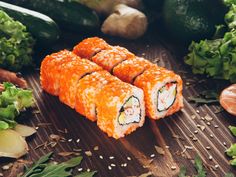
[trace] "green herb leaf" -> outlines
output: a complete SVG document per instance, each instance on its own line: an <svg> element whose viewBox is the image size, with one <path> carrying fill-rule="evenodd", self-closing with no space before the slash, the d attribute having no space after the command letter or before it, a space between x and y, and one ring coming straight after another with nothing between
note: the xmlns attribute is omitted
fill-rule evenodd
<svg viewBox="0 0 236 177"><path fill-rule="evenodd" d="M206 177L206 172L203 167L203 164L201 158L197 155L195 158L194 163L195 161L195 167L198 173L195 177Z"/></svg>
<svg viewBox="0 0 236 177"><path fill-rule="evenodd" d="M94 171L92 172L84 172L80 174L75 176L76 177L92 177L98 172Z"/></svg>
<svg viewBox="0 0 236 177"><path fill-rule="evenodd" d="M42 171L43 169L44 167L45 169L45 163L49 161L51 156L52 156L53 153L51 152L43 156L36 162L35 162L31 168L27 168L26 172L25 173L22 177L29 177L34 174Z"/></svg>
<svg viewBox="0 0 236 177"><path fill-rule="evenodd" d="M180 171L178 175L178 177L186 177L186 167L182 166L181 165Z"/></svg>
<svg viewBox="0 0 236 177"><path fill-rule="evenodd" d="M228 173L224 176L227 177L235 177L233 173Z"/></svg>
<svg viewBox="0 0 236 177"><path fill-rule="evenodd" d="M231 132L235 137L236 135L236 127L234 126L229 126L229 128Z"/></svg>
<svg viewBox="0 0 236 177"><path fill-rule="evenodd" d="M69 169L74 167L80 164L82 159L82 157L75 157L65 162L58 164L49 164L40 172L36 174L33 174L29 177L63 177L72 176L71 171L69 171Z"/></svg>
<svg viewBox="0 0 236 177"><path fill-rule="evenodd" d="M229 147L226 151L226 154L231 157L236 156L236 142L235 144L231 144L230 149Z"/></svg>
<svg viewBox="0 0 236 177"><path fill-rule="evenodd" d="M219 101L214 99L210 99L195 97L188 97L189 101L199 104L205 104L218 103Z"/></svg>
<svg viewBox="0 0 236 177"><path fill-rule="evenodd" d="M191 97L187 98L190 100L188 101L194 102L198 104L205 104L216 103L220 102L218 100L218 93L214 90L206 90L202 91L199 95L200 96L195 97Z"/></svg>

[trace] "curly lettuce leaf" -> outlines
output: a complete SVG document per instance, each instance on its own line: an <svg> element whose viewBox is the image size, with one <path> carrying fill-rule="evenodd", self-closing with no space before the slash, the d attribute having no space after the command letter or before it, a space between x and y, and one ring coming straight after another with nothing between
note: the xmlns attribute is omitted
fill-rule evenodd
<svg viewBox="0 0 236 177"><path fill-rule="evenodd" d="M14 85L10 83L4 83L4 90L0 95L0 130L11 128L12 128L17 124L16 120L15 120L18 115L19 117L20 112L24 110L29 107L30 107L34 104L34 100L32 91L30 90L26 90L19 88L18 88Z"/></svg>
<svg viewBox="0 0 236 177"><path fill-rule="evenodd" d="M33 51L32 49L34 45L34 40L31 35L32 34L28 33L25 26L19 22L14 20L5 13L4 11L0 10L0 67L15 71L19 71L22 67L32 65L32 56L31 56Z"/></svg>

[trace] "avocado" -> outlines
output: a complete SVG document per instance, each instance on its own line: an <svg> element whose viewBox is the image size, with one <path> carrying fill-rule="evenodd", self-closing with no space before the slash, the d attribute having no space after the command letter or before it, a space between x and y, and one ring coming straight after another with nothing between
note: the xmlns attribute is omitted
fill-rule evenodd
<svg viewBox="0 0 236 177"><path fill-rule="evenodd" d="M163 18L165 26L168 32L175 38L181 41L185 41L189 42L193 40L199 40L205 38L210 38L214 35L215 29L215 25L224 23L224 17L226 10L226 8L221 0L165 0L163 7Z"/></svg>

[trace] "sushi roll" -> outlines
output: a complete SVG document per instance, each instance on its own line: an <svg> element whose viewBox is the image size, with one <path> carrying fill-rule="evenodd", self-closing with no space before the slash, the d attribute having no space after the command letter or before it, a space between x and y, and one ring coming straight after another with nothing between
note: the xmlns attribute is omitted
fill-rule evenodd
<svg viewBox="0 0 236 177"><path fill-rule="evenodd" d="M129 134L144 124L145 116L145 109L143 97L143 91L140 89L127 83L123 82L119 80L118 81L112 82L104 86L102 90L98 93L96 97L97 115L97 123L98 127L109 135L107 136L113 137L117 139L123 137L128 134Z"/></svg>
<svg viewBox="0 0 236 177"><path fill-rule="evenodd" d="M113 68L113 75L114 75L120 79L125 82L133 84L132 83L134 82L135 78L141 74L147 69L154 66L154 64L149 61L139 57L135 57L135 58L130 59L122 62Z"/></svg>
<svg viewBox="0 0 236 177"><path fill-rule="evenodd" d="M62 72L65 65L66 64L69 62L73 61L78 60L78 56L77 56L69 51L67 50L62 50L62 51L48 55L45 57L41 64L40 73L40 80L42 88L49 93L53 95L58 96L59 95L60 81L60 76Z"/></svg>
<svg viewBox="0 0 236 177"><path fill-rule="evenodd" d="M74 53L82 58L84 58L91 59L94 55L102 50L104 50L110 48L110 44L109 46L103 39L96 37L93 37L85 39L73 48L73 53Z"/></svg>
<svg viewBox="0 0 236 177"><path fill-rule="evenodd" d="M110 72L112 72L112 69L116 66L123 61L128 59L136 57L134 55L126 49L122 47L116 46L114 47L109 48L111 49L103 50L101 51L94 56L93 56L91 60L96 63L104 69Z"/></svg>
<svg viewBox="0 0 236 177"><path fill-rule="evenodd" d="M66 104L72 108L76 107L75 106L75 101L76 97L77 87L76 87L80 79L87 75L87 74L91 74L93 72L102 70L102 68L96 64L88 60L84 59L82 59L78 57L79 58L75 61L70 62L66 64L62 73L61 72L60 80L60 84L59 97L60 101Z"/></svg>
<svg viewBox="0 0 236 177"><path fill-rule="evenodd" d="M118 79L110 74L108 71L104 70L100 71L98 71L86 76L80 80L79 81L77 85L76 101L76 105L75 107L76 111L85 116L92 121L96 121L97 120L96 111L96 105L95 103L97 98L96 95L102 90L104 86L111 82L117 81Z"/></svg>
<svg viewBox="0 0 236 177"><path fill-rule="evenodd" d="M136 78L134 82L134 85L140 88L144 91L145 99L146 113L150 118L155 119L159 119L172 114L176 112L182 108L183 106L182 85L182 81L181 77L173 72L163 68L157 66L148 69L143 73Z"/></svg>

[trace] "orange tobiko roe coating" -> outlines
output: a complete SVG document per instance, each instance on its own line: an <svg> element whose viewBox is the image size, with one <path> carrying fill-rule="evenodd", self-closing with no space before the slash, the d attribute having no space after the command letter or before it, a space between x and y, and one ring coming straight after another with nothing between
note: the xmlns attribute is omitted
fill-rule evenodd
<svg viewBox="0 0 236 177"><path fill-rule="evenodd" d="M153 67L154 64L147 60L142 58L136 57L127 60L119 64L115 67L113 69L113 75L114 75L120 79L125 82L130 83L132 84L135 78L142 73L147 69L151 67Z"/></svg>
<svg viewBox="0 0 236 177"><path fill-rule="evenodd" d="M164 82L166 78L171 78L176 80L177 82L178 91L177 92L177 96L176 100L174 104L171 108L169 108L166 114L166 116L170 115L177 111L184 106L180 98L181 96L182 98L182 80L180 76L174 73L174 72L161 67L156 66L147 70L142 74L135 79L134 84L136 86L140 88L144 91L144 98L145 102L146 114L147 116L153 119L158 119L158 117L156 117L155 112L153 109L153 105L152 100L153 100L152 95L152 90L157 83L158 82L162 83Z"/></svg>
<svg viewBox="0 0 236 177"><path fill-rule="evenodd" d="M116 46L114 47L109 48L111 49L103 50L92 57L92 61L96 63L104 69L110 72L111 72L114 67L123 61L128 59L133 58L136 56L130 52L126 49L122 47Z"/></svg>
<svg viewBox="0 0 236 177"><path fill-rule="evenodd" d="M124 136L124 135L117 134L117 132L115 132L115 122L117 122L117 118L121 107L125 101L127 95L131 94L133 85L131 85L118 80L119 81L112 82L106 85L96 96L97 114L98 119L97 120L97 124L101 130L107 133L109 137L113 137L117 139ZM129 134L137 128L136 124L132 124L134 125L132 126L125 131L125 135Z"/></svg>
<svg viewBox="0 0 236 177"><path fill-rule="evenodd" d="M40 80L42 88L47 92L53 95L58 96L59 93L60 83L59 84L61 74L63 71L64 66L69 62L73 61L78 60L78 56L67 50L62 50L62 51L48 55L45 57L41 64L40 73Z"/></svg>
<svg viewBox="0 0 236 177"><path fill-rule="evenodd" d="M96 37L93 37L85 39L83 41L76 45L73 49L73 53L74 53L82 58L86 58L89 59L97 53L102 50L104 50L110 48L110 45L106 43L103 39Z"/></svg>
<svg viewBox="0 0 236 177"><path fill-rule="evenodd" d="M76 111L85 116L92 121L96 121L97 119L95 111L91 109L96 109L96 99L100 99L95 96L103 89L103 87L106 85L111 82L117 81L118 79L110 74L108 71L104 70L100 71L98 71L86 76L79 81L77 85L76 101L76 105L75 107Z"/></svg>
<svg viewBox="0 0 236 177"><path fill-rule="evenodd" d="M78 59L78 60L71 62L65 65L63 73L61 73L60 82L60 86L59 97L60 101L61 101L66 104L72 108L74 108L75 104L76 89L77 87L76 86L79 80L80 79L87 74L97 71L101 70L103 69L96 64L88 60L84 59Z"/></svg>

